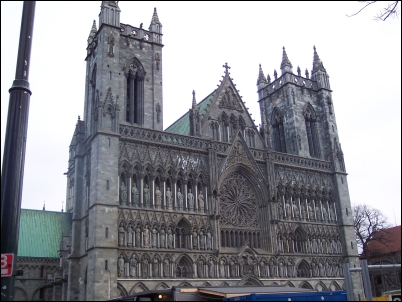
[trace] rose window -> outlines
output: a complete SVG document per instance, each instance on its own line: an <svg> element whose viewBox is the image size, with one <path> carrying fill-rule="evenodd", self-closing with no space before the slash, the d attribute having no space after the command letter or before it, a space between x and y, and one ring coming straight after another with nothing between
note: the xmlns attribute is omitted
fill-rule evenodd
<svg viewBox="0 0 402 302"><path fill-rule="evenodd" d="M220 221L222 224L238 226L257 226L258 222L258 208L253 189L251 188L247 179L240 175L232 172L225 180L220 189L220 212L221 216Z"/></svg>

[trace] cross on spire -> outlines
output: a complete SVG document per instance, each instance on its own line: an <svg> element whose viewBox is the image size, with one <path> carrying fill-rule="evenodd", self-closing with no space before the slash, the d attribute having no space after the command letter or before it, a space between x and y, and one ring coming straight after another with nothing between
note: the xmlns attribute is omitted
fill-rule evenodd
<svg viewBox="0 0 402 302"><path fill-rule="evenodd" d="M225 68L225 73L227 74L228 73L228 69L232 68L228 66L227 62L226 61L225 65L221 66Z"/></svg>

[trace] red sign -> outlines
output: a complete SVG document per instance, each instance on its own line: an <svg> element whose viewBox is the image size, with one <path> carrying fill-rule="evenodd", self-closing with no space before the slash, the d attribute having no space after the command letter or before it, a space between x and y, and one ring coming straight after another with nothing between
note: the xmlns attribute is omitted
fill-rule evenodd
<svg viewBox="0 0 402 302"><path fill-rule="evenodd" d="M12 276L13 268L14 254L8 253L10 254L1 254L1 277L8 277Z"/></svg>

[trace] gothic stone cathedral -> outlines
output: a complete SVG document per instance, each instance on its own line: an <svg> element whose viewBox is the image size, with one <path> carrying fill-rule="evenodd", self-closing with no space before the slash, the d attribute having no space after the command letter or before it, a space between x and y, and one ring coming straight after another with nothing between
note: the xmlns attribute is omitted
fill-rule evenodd
<svg viewBox="0 0 402 302"><path fill-rule="evenodd" d="M78 120L69 150L67 193L67 210L72 213L71 249L68 259L68 300L107 300L109 281L111 285L111 298L144 290L174 286L261 285L277 284L322 290L337 290L345 286L342 264L348 261L351 265L358 259L343 154L340 147L328 75L315 49L311 76L306 69L304 77L299 68L295 75L284 48L280 75L274 72L274 79L265 78L260 66L257 84L262 126L257 129L226 69L221 85L198 104L194 96L190 110L167 129L163 131L162 64L162 26L155 10L148 30L121 23L118 1L102 1L98 30L94 22L88 38L84 119Z"/></svg>

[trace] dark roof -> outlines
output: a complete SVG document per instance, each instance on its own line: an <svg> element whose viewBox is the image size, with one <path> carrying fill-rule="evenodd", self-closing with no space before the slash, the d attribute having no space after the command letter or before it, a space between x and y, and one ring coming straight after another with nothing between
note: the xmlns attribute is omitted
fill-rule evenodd
<svg viewBox="0 0 402 302"><path fill-rule="evenodd" d="M60 242L61 244L62 235L66 236L70 235L71 223L71 213L37 210L21 209L20 224L18 246L18 257L59 258Z"/></svg>
<svg viewBox="0 0 402 302"><path fill-rule="evenodd" d="M164 130L167 132L184 135L190 135L190 127L189 116L189 112L187 111L184 115L166 129ZM216 92L216 90L215 90L200 102L197 105L198 108L202 119L207 110L209 104L211 104Z"/></svg>
<svg viewBox="0 0 402 302"><path fill-rule="evenodd" d="M373 235L373 238L368 244L367 248L369 253L373 255L373 254L378 255L383 255L391 253L400 252L401 250L401 225L375 232ZM386 242L382 242L376 239L380 238L384 237Z"/></svg>

